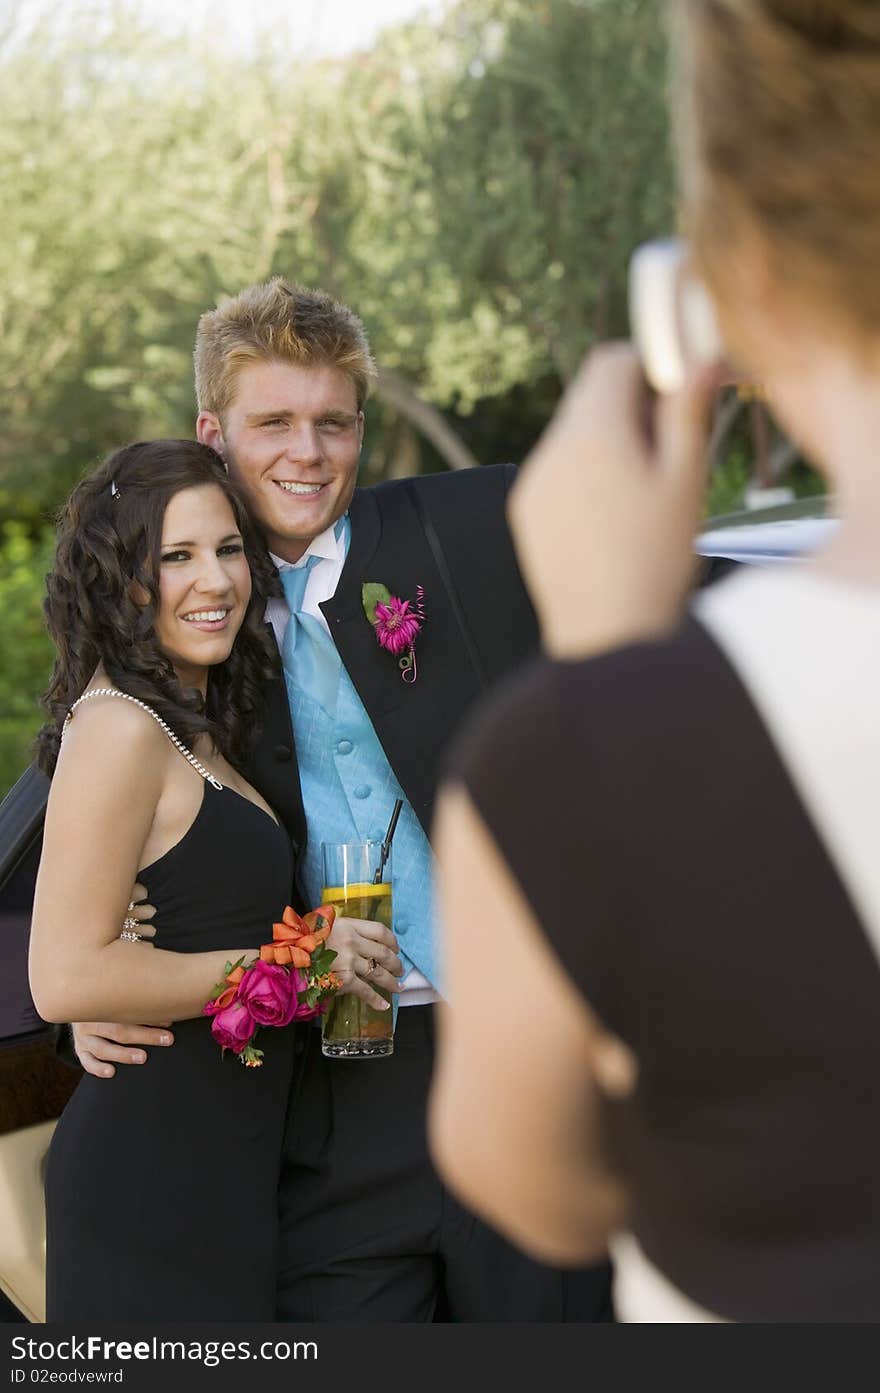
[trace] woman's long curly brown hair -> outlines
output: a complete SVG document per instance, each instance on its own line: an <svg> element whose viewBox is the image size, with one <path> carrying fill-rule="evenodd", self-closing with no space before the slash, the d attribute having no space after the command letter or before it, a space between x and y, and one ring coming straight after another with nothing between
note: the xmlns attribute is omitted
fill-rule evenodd
<svg viewBox="0 0 880 1393"><path fill-rule="evenodd" d="M76 486L60 513L54 570L48 575L44 615L57 652L51 683L41 701L51 718L36 739L36 762L49 776L54 772L64 720L70 707L89 685L100 663L113 685L151 706L188 747L204 732L231 763L240 766L246 759L261 720L264 684L280 670L277 649L264 621L267 597L280 591L274 569L249 516L243 498L226 473L223 461L210 447L193 441L170 439L130 444L116 451ZM211 668L206 702L198 692L182 688L171 662L157 643L154 624L159 604L159 577L163 523L168 503L180 490L208 485L219 487L229 502L242 537L253 584L251 599L228 660Z"/></svg>

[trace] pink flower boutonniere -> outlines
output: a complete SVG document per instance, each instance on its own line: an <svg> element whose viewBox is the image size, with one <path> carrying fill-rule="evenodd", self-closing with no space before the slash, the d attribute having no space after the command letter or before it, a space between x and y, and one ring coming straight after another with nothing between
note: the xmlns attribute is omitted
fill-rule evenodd
<svg viewBox="0 0 880 1393"><path fill-rule="evenodd" d="M378 644L396 657L404 682L413 683L418 679L414 644L425 622L424 591L421 585L417 586L415 603L392 595L384 583L370 582L362 586L362 597L365 613L374 629Z"/></svg>

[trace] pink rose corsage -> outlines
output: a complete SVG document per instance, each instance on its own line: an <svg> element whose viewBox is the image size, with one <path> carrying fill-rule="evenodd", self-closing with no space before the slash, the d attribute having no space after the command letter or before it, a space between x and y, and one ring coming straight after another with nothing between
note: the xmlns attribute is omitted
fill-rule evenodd
<svg viewBox="0 0 880 1393"><path fill-rule="evenodd" d="M203 1006L203 1014L212 1017L212 1032L223 1053L229 1048L247 1067L260 1067L263 1061L263 1052L252 1045L254 1037L259 1028L285 1026L296 1020L305 1021L325 1012L330 998L341 987L341 978L329 969L337 954L325 946L337 912L332 906L322 906L302 918L289 906L284 910L282 921L273 925L273 941L260 947L260 957L245 965L243 959L227 965L224 981L215 986L212 998Z"/></svg>

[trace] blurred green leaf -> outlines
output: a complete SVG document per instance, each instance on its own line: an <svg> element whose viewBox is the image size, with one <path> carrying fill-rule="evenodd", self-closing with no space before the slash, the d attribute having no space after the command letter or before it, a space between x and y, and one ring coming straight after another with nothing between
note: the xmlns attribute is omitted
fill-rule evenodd
<svg viewBox="0 0 880 1393"><path fill-rule="evenodd" d="M53 648L43 626L42 609L46 574L50 568L54 544L54 536L46 529L34 539L20 523L8 522L0 528L0 613L4 617L0 632L0 795L5 794L29 762L31 744L44 719L37 697L48 685L53 663Z"/></svg>

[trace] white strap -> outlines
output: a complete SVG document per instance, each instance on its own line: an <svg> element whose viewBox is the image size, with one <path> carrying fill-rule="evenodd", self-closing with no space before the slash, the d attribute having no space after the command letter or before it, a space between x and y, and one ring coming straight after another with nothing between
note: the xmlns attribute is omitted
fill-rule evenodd
<svg viewBox="0 0 880 1393"><path fill-rule="evenodd" d="M877 822L880 805L880 738L876 719L880 701L880 593L824 578L799 561L782 568L751 568L701 592L695 606L697 618L708 628L745 684L880 959L880 858L877 853Z"/></svg>
<svg viewBox="0 0 880 1393"><path fill-rule="evenodd" d="M634 1237L628 1233L618 1233L612 1240L610 1245L614 1276L614 1308L616 1320L621 1323L726 1323L724 1318L709 1312L692 1301L670 1282L663 1273L650 1262Z"/></svg>
<svg viewBox="0 0 880 1393"><path fill-rule="evenodd" d="M67 713L62 731L62 738L75 709L83 702L91 698L99 696L117 697L133 703L152 717L162 729L175 748L205 780L218 790L222 790L223 786L196 758L188 748L184 746L170 727L152 708L138 699L118 689L108 688L98 688L86 692L75 701Z"/></svg>

